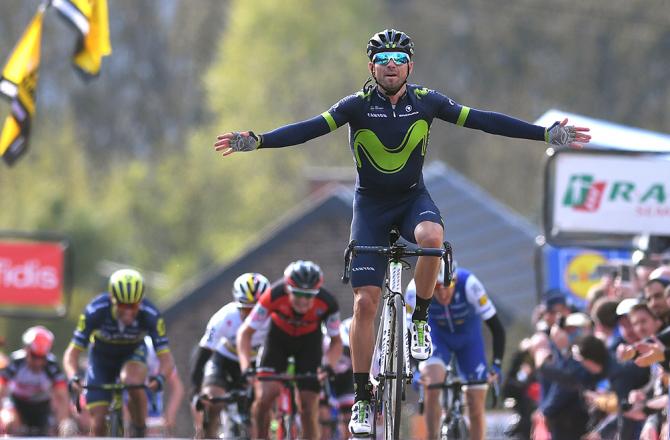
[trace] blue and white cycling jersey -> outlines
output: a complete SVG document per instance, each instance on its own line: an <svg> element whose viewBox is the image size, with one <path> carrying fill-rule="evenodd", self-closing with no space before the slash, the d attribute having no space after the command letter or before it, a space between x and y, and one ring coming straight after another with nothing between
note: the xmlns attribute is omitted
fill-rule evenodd
<svg viewBox="0 0 670 440"><path fill-rule="evenodd" d="M452 354L456 355L460 372L464 379L472 381L486 379L487 367L484 343L482 332L482 322L491 318L496 314L496 310L487 294L483 285L472 273L459 267L456 272L456 284L453 296L449 305L442 304L434 297L428 309L428 322L431 328L431 336L433 344L433 355L427 362L439 360L448 365ZM409 320L416 304L416 287L413 279L406 289L405 298L408 310Z"/></svg>

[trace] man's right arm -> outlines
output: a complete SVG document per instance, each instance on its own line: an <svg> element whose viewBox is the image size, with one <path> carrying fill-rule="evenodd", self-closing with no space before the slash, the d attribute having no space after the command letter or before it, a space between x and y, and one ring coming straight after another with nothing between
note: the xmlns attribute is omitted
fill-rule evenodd
<svg viewBox="0 0 670 440"><path fill-rule="evenodd" d="M251 365L251 357L252 347L251 342L253 334L256 330L249 325L247 321L245 321L240 328L237 334L237 344L240 367L240 370L243 372Z"/></svg>
<svg viewBox="0 0 670 440"><path fill-rule="evenodd" d="M213 147L218 151L224 151L224 156L236 151L250 151L262 148L279 148L301 144L326 134L349 122L351 113L350 108L363 98L356 95L351 95L344 98L334 105L327 111L310 119L284 126L263 134L257 135L251 132L239 133L227 133L219 136Z"/></svg>
<svg viewBox="0 0 670 440"><path fill-rule="evenodd" d="M204 366L212 354L212 350L208 348L202 346L198 346L197 350L194 355L192 365L190 377L191 383L191 391L192 395L197 394L200 390L204 373Z"/></svg>

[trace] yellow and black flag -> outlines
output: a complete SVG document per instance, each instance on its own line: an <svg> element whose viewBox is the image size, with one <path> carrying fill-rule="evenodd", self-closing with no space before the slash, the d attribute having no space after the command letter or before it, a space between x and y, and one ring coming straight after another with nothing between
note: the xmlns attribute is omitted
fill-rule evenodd
<svg viewBox="0 0 670 440"><path fill-rule="evenodd" d="M95 77L99 74L103 57L111 54L111 45L110 38L107 0L52 0L51 4L69 24L73 26L79 35L73 58L74 67L87 79Z"/></svg>
<svg viewBox="0 0 670 440"><path fill-rule="evenodd" d="M0 94L11 100L11 113L6 119L0 135L0 155L7 164L12 165L27 149L31 120L35 113L35 96L40 60L42 26L45 7L40 7L11 54L0 79Z"/></svg>

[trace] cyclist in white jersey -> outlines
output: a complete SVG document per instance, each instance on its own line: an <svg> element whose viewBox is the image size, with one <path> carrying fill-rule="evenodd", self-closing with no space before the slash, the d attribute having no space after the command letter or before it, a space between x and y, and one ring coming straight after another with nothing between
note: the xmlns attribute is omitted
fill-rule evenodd
<svg viewBox="0 0 670 440"><path fill-rule="evenodd" d="M234 281L232 294L235 300L219 309L210 319L204 334L200 341L191 377L194 395L201 394L211 397L221 397L228 391L244 387L245 383L241 373L236 344L236 337L237 331L256 303L259 296L270 288L270 283L266 277L258 273L246 273L241 275ZM224 405L207 405L209 423L204 434L207 438L215 438L219 429L220 419L218 415ZM264 341L269 326L265 326L254 334L251 345L256 349L261 346ZM196 436L200 435L202 422L198 412L194 411L194 416Z"/></svg>

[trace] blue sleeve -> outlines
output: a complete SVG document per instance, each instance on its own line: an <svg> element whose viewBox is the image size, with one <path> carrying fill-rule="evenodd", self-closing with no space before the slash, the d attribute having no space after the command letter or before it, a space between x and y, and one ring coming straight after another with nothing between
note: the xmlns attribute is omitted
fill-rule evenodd
<svg viewBox="0 0 670 440"><path fill-rule="evenodd" d="M77 325L72 338L71 343L72 344L80 349L84 350L88 346L92 332L98 327L95 311L89 310L93 307L89 305L84 312L79 316Z"/></svg>
<svg viewBox="0 0 670 440"><path fill-rule="evenodd" d="M142 307L145 314L145 322L147 334L151 337L156 354L160 354L169 351L168 339L167 336L165 322L157 308L155 308L152 304L145 300L145 301Z"/></svg>
<svg viewBox="0 0 670 440"><path fill-rule="evenodd" d="M351 95L344 98L334 105L327 111L310 119L281 127L267 133L261 134L261 143L259 148L277 148L301 144L315 138L326 134L336 129L349 121L349 107L351 102L356 99L356 95Z"/></svg>
<svg viewBox="0 0 670 440"><path fill-rule="evenodd" d="M499 135L509 137L543 141L545 140L545 128L499 113L479 110L458 104L453 100L438 92L430 90L427 94L435 101L436 109L436 117L451 123L473 129L481 130L491 134Z"/></svg>
<svg viewBox="0 0 670 440"><path fill-rule="evenodd" d="M475 109L462 108L469 110L467 114L463 125L468 128L477 129L489 133L508 137L544 141L545 139L545 129L546 128L523 121L504 114L494 112L482 111Z"/></svg>

